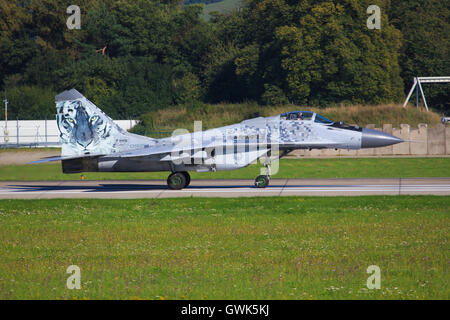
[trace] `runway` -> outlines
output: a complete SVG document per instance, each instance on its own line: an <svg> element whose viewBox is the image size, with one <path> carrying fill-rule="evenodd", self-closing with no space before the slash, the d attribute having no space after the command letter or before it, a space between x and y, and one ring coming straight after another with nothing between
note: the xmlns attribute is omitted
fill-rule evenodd
<svg viewBox="0 0 450 320"><path fill-rule="evenodd" d="M63 198L162 198L189 197L244 197L267 196L340 196L375 195L450 195L450 178L418 178L400 179L271 179L269 187L262 189L253 187L253 180L193 180L188 188L176 191L167 189L166 180L158 180L146 181L142 180L124 181L5 181L0 182L0 199L40 199Z"/></svg>

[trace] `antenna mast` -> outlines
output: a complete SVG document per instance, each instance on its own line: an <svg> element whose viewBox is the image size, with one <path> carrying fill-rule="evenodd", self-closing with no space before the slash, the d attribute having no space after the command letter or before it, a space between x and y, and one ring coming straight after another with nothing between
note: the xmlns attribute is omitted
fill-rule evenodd
<svg viewBox="0 0 450 320"><path fill-rule="evenodd" d="M7 124L8 126L8 118L7 114L8 108L8 101L5 97L4 101L5 105L5 122L4 139L5 143L8 144L9 138L9 134Z"/></svg>

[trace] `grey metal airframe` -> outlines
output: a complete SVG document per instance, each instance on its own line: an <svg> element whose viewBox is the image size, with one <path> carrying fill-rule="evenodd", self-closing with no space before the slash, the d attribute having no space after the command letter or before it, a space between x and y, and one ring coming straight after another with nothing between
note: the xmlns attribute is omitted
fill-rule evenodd
<svg viewBox="0 0 450 320"><path fill-rule="evenodd" d="M308 111L295 111L265 118L261 117L243 121L239 123L215 129L182 134L160 139L155 139L126 132L114 123L108 116L76 90L72 89L56 95L57 120L62 146L61 157L46 160L61 160L63 173L76 173L93 171L110 172L136 172L167 171L171 172L167 180L169 189L181 189L187 187L191 181L188 171L206 172L211 171L239 169L261 159L266 171L255 179L255 187L265 187L269 184L271 164L295 149L315 149L332 148L353 149L381 147L403 142L403 140L387 133L331 121L316 113Z"/></svg>

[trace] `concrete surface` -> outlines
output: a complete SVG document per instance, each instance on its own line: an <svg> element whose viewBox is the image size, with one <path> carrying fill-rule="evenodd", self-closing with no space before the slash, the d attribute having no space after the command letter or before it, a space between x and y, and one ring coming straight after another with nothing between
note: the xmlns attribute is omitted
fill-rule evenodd
<svg viewBox="0 0 450 320"><path fill-rule="evenodd" d="M159 180L147 181L143 180L123 181L0 181L0 199L38 199L61 198L158 198L181 197L242 197L265 196L343 196L366 195L402 195L406 194L441 195L450 195L450 178L422 178L400 179L272 179L269 187L262 189L255 188L252 180L192 180L191 185L183 190L176 191L167 189L166 180Z"/></svg>

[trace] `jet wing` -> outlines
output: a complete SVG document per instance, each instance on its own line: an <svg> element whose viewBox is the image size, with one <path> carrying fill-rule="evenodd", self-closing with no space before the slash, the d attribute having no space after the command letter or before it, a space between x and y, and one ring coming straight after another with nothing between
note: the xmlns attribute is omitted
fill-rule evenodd
<svg viewBox="0 0 450 320"><path fill-rule="evenodd" d="M172 146L168 145L154 146L148 148L135 150L130 150L125 152L110 154L111 157L129 158L152 157L160 157L162 161L170 161L174 159L168 158L167 155L182 154L190 154L192 157L196 154L206 149L225 148L229 148L229 150L233 150L234 147L238 148L239 152L244 152L247 145L250 149L257 150L258 144L254 143L243 143L218 143L194 144L186 146ZM268 149L264 145L260 145L260 149Z"/></svg>
<svg viewBox="0 0 450 320"><path fill-rule="evenodd" d="M209 149L224 148L227 150L233 150L237 148L239 154L247 151L245 150L266 150L273 149L274 145L275 144L269 145L259 143L240 141L235 142L219 143L192 144L187 146L171 145L150 146L152 147L142 149L125 151L125 152L111 154L107 156L125 158L136 158L147 157L158 158L162 161L171 161L182 158L187 158L204 157L201 153ZM283 148L285 149L291 146L297 148L327 148L337 146L338 143L327 141L322 141L320 142L306 142L302 144L297 143L293 144L278 144L279 149Z"/></svg>
<svg viewBox="0 0 450 320"><path fill-rule="evenodd" d="M75 159L80 158L107 157L132 158L155 158L161 161L172 161L190 158L207 158L207 153L203 150L207 149L224 148L228 150L238 149L238 153L243 153L247 150L252 151L258 150L258 157L262 156L270 149L274 147L274 143L270 146L253 142L242 141L231 142L225 143L211 142L203 144L193 144L185 146L179 145L174 145L163 144L135 150L130 150L122 152L109 154L90 154L71 156L67 156L53 157L42 159L28 163L33 164L50 162ZM278 144L279 149L298 148L330 148L338 145L337 143L329 141L322 141L320 142L314 142Z"/></svg>

